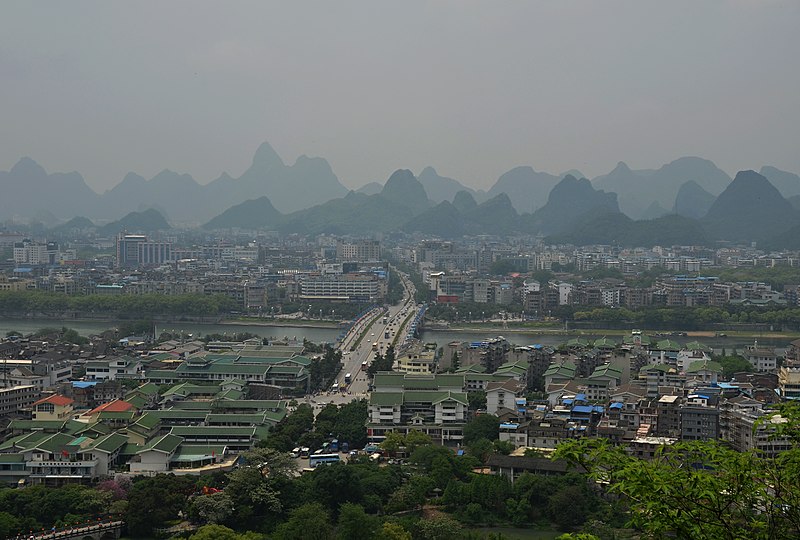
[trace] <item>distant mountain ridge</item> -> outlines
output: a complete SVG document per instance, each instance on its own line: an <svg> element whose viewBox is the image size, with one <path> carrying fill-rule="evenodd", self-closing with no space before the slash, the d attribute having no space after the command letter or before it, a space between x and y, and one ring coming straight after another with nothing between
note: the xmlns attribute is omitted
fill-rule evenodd
<svg viewBox="0 0 800 540"><path fill-rule="evenodd" d="M715 238L732 241L746 242L767 240L771 237L784 232L800 223L800 215L794 208L765 177L753 171L740 171L728 187L716 199L702 220L706 230Z"/></svg>
<svg viewBox="0 0 800 540"><path fill-rule="evenodd" d="M692 180L712 195L717 195L723 191L731 181L731 178L711 161L696 157L682 157L662 166L656 170L631 170L624 162L620 162L610 173L596 177L592 181L598 188L617 193L619 197L619 204L621 211L634 218L642 217L655 200L664 209L673 208L680 187L686 182Z"/></svg>
<svg viewBox="0 0 800 540"><path fill-rule="evenodd" d="M263 143L255 153L251 166L237 179L225 173L206 185L198 184L191 175L178 173L165 169L149 180L135 173L128 173L121 182L101 195L95 193L78 173L56 173L48 175L42 167L29 158L23 158L8 172L0 171L0 185L6 196L0 199L0 218L48 213L64 219L79 215L103 219L113 219L121 215L144 208L158 207L169 213L171 219L180 222L204 222L224 209L247 200L267 196L281 211L290 212L310 207L347 194L348 190L339 181L325 159L299 156L293 165L286 165L268 143Z"/></svg>
<svg viewBox="0 0 800 540"><path fill-rule="evenodd" d="M554 175L521 165L501 175L487 192L470 189L455 179L439 175L433 167L424 167L418 177L405 169L394 172L385 183L373 182L351 193L340 182L325 159L302 156L288 166L268 143L263 143L255 153L250 167L236 179L225 172L209 184L200 185L190 176L165 169L149 180L132 172L101 196L93 191L78 172L49 174L31 158L23 158L8 171L0 171L0 219L36 219L52 225L80 215L100 223L131 213L142 213L152 208L178 226L204 223L212 227L262 228L313 233L317 231L360 233L364 231L419 230L463 231L467 234L566 234L587 216L624 211L630 217L656 218L669 213L700 220L709 239L762 242L770 236L781 235L798 223L795 205L800 207L800 176L771 166L761 166L760 173L742 171L744 180L737 182L706 159L684 156L655 169L633 170L622 161L609 173L588 181L578 174ZM68 230L95 228L91 221L68 223ZM406 226L412 219L419 219L420 226Z"/></svg>
<svg viewBox="0 0 800 540"><path fill-rule="evenodd" d="M590 212L597 213L598 211L619 212L616 193L607 193L602 190L595 190L590 181L585 178L578 179L571 175L567 175L553 187L549 194L546 204L534 212L529 220L529 229L546 234L552 234L566 231L582 216Z"/></svg>

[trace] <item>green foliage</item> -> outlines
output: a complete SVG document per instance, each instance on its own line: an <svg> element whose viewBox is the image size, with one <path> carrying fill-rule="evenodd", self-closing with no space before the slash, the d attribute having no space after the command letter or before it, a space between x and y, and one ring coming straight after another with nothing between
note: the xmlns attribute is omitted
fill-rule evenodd
<svg viewBox="0 0 800 540"><path fill-rule="evenodd" d="M468 406L470 411L485 410L487 405L486 397L486 393L483 391L472 391L467 393L468 401Z"/></svg>
<svg viewBox="0 0 800 540"><path fill-rule="evenodd" d="M380 354L380 352L375 352L374 359L367 369L367 373L369 377L374 377L375 374L381 371L391 371L396 359L396 353L393 345L388 345L385 355Z"/></svg>
<svg viewBox="0 0 800 540"><path fill-rule="evenodd" d="M359 505L350 503L346 503L341 506L337 526L337 538L341 540L372 540L378 530L380 523L377 517L366 514L363 507Z"/></svg>
<svg viewBox="0 0 800 540"><path fill-rule="evenodd" d="M512 453L515 448L514 444L509 441L497 440L493 442L494 450L496 452L503 455L508 455Z"/></svg>
<svg viewBox="0 0 800 540"><path fill-rule="evenodd" d="M312 538L316 540L333 540L333 528L328 511L323 506L318 503L308 503L292 511L289 515L289 519L278 527L273 536L274 540L306 540Z"/></svg>
<svg viewBox="0 0 800 540"><path fill-rule="evenodd" d="M486 414L481 414L471 419L464 427L463 441L467 445L479 439L483 438L492 441L498 439L499 431L499 420L497 416Z"/></svg>
<svg viewBox="0 0 800 540"><path fill-rule="evenodd" d="M189 515L195 520L203 523L216 524L222 523L229 519L233 513L234 509L233 502L227 493L223 492L206 495L202 495L194 498L189 509Z"/></svg>
<svg viewBox="0 0 800 540"><path fill-rule="evenodd" d="M731 356L714 356L714 360L721 364L723 368L722 377L725 379L730 379L734 373L741 372L753 372L753 366L748 360L741 356L737 355Z"/></svg>
<svg viewBox="0 0 800 540"><path fill-rule="evenodd" d="M201 527L193 534L189 538L189 540L241 540L243 537L230 528L219 525L214 524Z"/></svg>
<svg viewBox="0 0 800 540"><path fill-rule="evenodd" d="M608 490L630 507L629 519L632 526L653 537L674 536L691 539L759 539L796 537L800 531L800 490L796 481L800 474L800 452L797 447L783 453L776 459L765 459L752 452L737 452L715 442L693 442L679 443L667 448L653 460L639 460L610 445L605 440L586 439L564 442L554 456L581 464L588 469L590 477L607 483ZM783 435L792 436L798 433L795 411L785 408L780 412L787 415Z"/></svg>
<svg viewBox="0 0 800 540"><path fill-rule="evenodd" d="M342 364L341 360L342 356L341 352L329 346L325 346L325 353L322 358L314 359L309 367L311 379L311 391L314 392L329 388L335 377L341 369Z"/></svg>
<svg viewBox="0 0 800 540"><path fill-rule="evenodd" d="M387 540L412 540L412 535L401 525L397 523L387 521L383 523L380 532L377 536L382 539Z"/></svg>
<svg viewBox="0 0 800 540"><path fill-rule="evenodd" d="M494 452L495 448L492 441L484 437L480 437L482 438L471 440L466 446L469 454L479 459L482 463L486 462L490 455Z"/></svg>
<svg viewBox="0 0 800 540"><path fill-rule="evenodd" d="M177 518L178 512L187 510L188 497L194 490L194 481L191 477L160 474L153 477L140 479L133 484L128 496L128 509L125 520L131 534L138 536L148 536L154 528L161 527L167 522Z"/></svg>
<svg viewBox="0 0 800 540"><path fill-rule="evenodd" d="M439 515L428 519L418 521L416 525L416 537L425 540L454 540L460 537L462 531L462 527L458 522L446 515Z"/></svg>
<svg viewBox="0 0 800 540"><path fill-rule="evenodd" d="M308 404L302 403L290 414L270 430L266 440L263 443L264 446L283 452L289 452L298 444L302 435L312 430L314 423L314 416L312 408Z"/></svg>
<svg viewBox="0 0 800 540"><path fill-rule="evenodd" d="M99 313L106 314L121 318L134 318L148 315L197 316L213 316L226 313L239 307L235 300L224 295L204 295L200 294L168 295L149 294L145 295L102 295L70 296L42 291L0 291L0 313L14 313L27 312L51 314L58 314L71 311Z"/></svg>
<svg viewBox="0 0 800 540"><path fill-rule="evenodd" d="M367 443L367 437L366 422L368 415L367 401L363 399L351 401L341 406L333 428L333 432L340 442L348 442L352 448L361 448Z"/></svg>

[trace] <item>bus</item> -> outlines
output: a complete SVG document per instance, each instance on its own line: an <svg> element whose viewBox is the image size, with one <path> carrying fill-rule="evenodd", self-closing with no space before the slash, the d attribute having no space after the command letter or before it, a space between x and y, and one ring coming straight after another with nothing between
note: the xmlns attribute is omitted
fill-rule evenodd
<svg viewBox="0 0 800 540"><path fill-rule="evenodd" d="M346 384L350 384L351 382L351 373L346 373L345 378L345 382Z"/></svg>
<svg viewBox="0 0 800 540"><path fill-rule="evenodd" d="M310 448L306 447L302 447L300 450L300 457L303 458L308 458L309 456Z"/></svg>
<svg viewBox="0 0 800 540"><path fill-rule="evenodd" d="M314 468L321 464L331 464L340 462L340 457L338 453L330 454L321 454L323 453L310 456L309 461L309 467Z"/></svg>

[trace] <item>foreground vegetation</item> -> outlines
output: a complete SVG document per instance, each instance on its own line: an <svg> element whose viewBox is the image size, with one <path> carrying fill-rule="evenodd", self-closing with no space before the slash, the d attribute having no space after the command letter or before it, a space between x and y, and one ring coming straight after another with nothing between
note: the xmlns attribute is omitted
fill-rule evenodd
<svg viewBox="0 0 800 540"><path fill-rule="evenodd" d="M333 433L359 443L365 441L364 424L366 409L364 401L339 408L329 405L314 419L308 406L300 406L255 449L243 455L243 465L230 472L197 477L166 475L131 480L121 476L92 487L72 485L57 489L38 486L0 490L0 537L89 520L106 513L118 514L126 521L129 535L148 538L161 529L188 519L191 531L177 535L194 539L380 539L427 540L530 537L553 538L557 529L569 534L559 538L617 540L625 538L756 539L796 538L800 532L800 449L796 446L772 461L752 452L738 453L717 442L680 443L645 462L600 439L579 439L562 443L554 457L582 466L588 473L569 472L560 476L522 474L513 484L505 477L474 472L490 454L510 451L497 441L497 419L471 420L464 434L468 455L458 456L449 449L433 445L422 432L388 438L383 451L410 454L402 464L379 464L364 456L296 476L296 460L281 450L299 443L318 444L325 433ZM800 406L791 404L780 407L780 422L772 422L777 434L800 443ZM531 535L502 534L502 530L531 530Z"/></svg>

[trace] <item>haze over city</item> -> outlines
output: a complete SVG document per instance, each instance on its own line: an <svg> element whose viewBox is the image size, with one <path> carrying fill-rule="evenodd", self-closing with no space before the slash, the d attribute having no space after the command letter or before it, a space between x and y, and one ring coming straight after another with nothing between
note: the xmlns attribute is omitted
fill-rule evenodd
<svg viewBox="0 0 800 540"><path fill-rule="evenodd" d="M520 164L557 174L573 168L590 177L609 172L622 159L633 168L655 168L683 155L698 155L711 160L728 173L770 165L793 172L800 171L797 143L800 132L800 74L794 67L800 43L797 27L800 5L795 2L521 2L504 4L473 2L336 3L184 2L5 4L0 19L0 99L4 103L0 135L0 169L8 170L23 156L31 156L50 171L81 171L89 185L102 194L132 170L148 178L165 168L189 173L205 184L226 170L236 177L246 170L258 145L267 139L288 164L302 154L325 157L345 187L355 188L373 180L383 182L397 167L418 171L429 165L471 187L488 190L500 174Z"/></svg>

